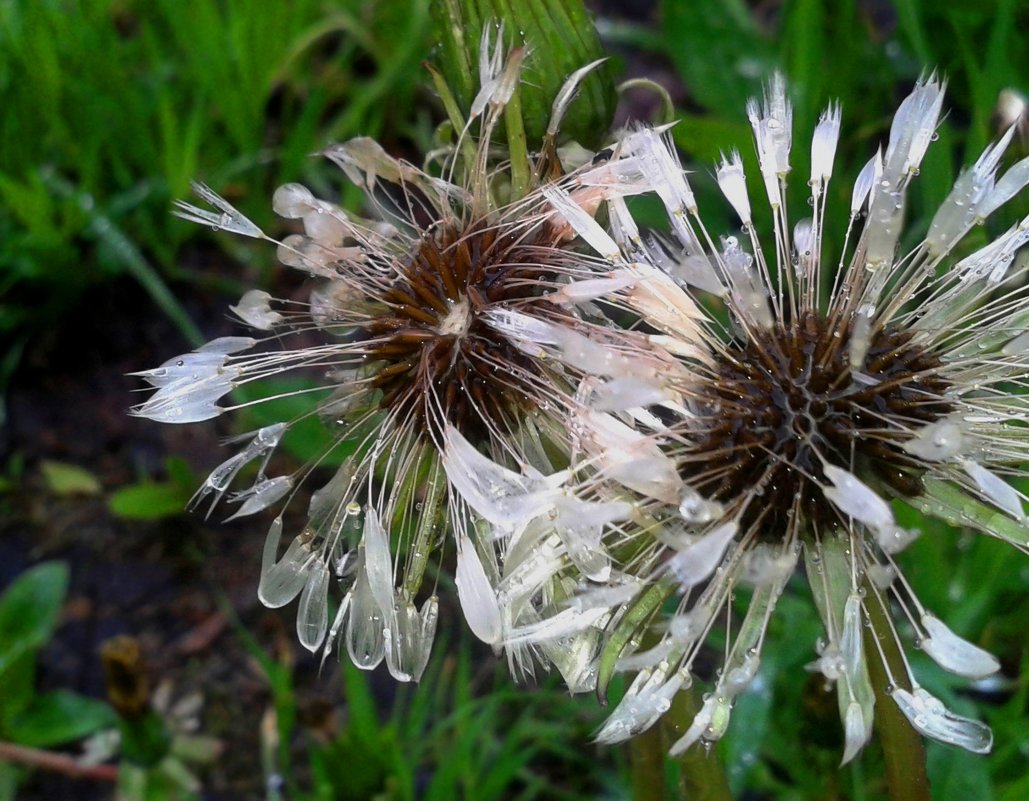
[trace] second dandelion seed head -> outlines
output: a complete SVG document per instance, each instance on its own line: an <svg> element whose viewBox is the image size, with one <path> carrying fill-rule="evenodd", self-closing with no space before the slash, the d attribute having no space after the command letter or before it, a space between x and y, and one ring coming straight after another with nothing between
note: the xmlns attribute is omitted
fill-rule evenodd
<svg viewBox="0 0 1029 801"><path fill-rule="evenodd" d="M795 513L819 527L836 527L840 518L815 485L828 483L825 464L852 470L902 496L919 495L922 466L899 447L912 427L933 423L952 408L943 396L948 383L936 374L941 363L934 354L911 344L911 336L888 328L871 332L841 315L832 320L810 310L797 319L754 332L743 342L734 339L719 351L711 368L701 371L688 388L698 417L688 425L689 450L683 457L679 470L690 487L724 504L740 503L741 526L756 525L768 540L781 537ZM855 368L851 358L859 348L864 354Z"/></svg>

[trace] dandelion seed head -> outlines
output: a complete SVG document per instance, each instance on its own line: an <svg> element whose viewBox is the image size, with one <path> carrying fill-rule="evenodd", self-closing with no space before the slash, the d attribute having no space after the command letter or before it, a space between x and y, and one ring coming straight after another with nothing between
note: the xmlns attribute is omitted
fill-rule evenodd
<svg viewBox="0 0 1029 801"><path fill-rule="evenodd" d="M1009 479L1027 476L1029 402L1026 351L1029 293L1019 252L1029 239L1029 217L969 256L962 239L1029 184L1029 160L1001 170L1013 130L985 150L932 217L924 240L903 251L906 201L942 114L944 83L933 74L921 79L897 111L886 143L867 161L852 189L838 253L827 253L825 230L843 113L831 104L813 131L809 207L792 219L787 208L794 120L784 77L774 75L763 99L747 105L768 209L753 207L739 151L729 142L713 177L742 226L713 234L668 137L646 128L622 134L602 156L564 169L550 140L523 195L506 201L513 183L490 143L519 79L525 49L506 49L487 29L480 50L480 88L438 177L390 156L370 138L334 145L323 153L366 193L376 218L364 219L289 183L273 197L274 210L303 229L277 243L280 261L312 276L310 301L286 302L252 290L233 309L251 328L283 336L318 333L325 344L274 351L261 338L229 337L139 375L156 391L135 413L166 422L200 421L225 412L234 388L295 369L321 376L312 407L336 432L321 458L346 441L352 451L311 500L308 526L284 544L281 513L266 534L259 597L271 607L299 600L297 632L303 646L325 654L337 639L361 669L384 662L397 680L416 680L424 670L438 617L435 588L421 587L430 553L449 548L456 556L456 590L471 631L507 656L516 675L531 674L537 662L553 664L574 692L592 689L602 696L617 670L640 671L597 739L615 743L653 725L692 678L712 628L727 620L724 657L697 716L671 751L710 746L727 734L735 701L756 679L775 605L801 565L824 628L812 665L836 690L847 762L871 737L876 698L867 664L882 660L891 688L883 691L922 734L981 753L993 743L988 727L951 713L915 683L906 664L891 668L882 657L881 637L899 645L909 627L927 656L957 675L978 679L999 669L999 660L951 630L920 603L895 558L920 532L898 524L897 505L960 521L1026 550L1024 496ZM287 476L267 476L268 460L292 421L239 438L243 450L217 467L195 498L236 502L238 518L290 500L311 466ZM257 239L272 239L202 184L196 189L216 212L179 204L180 215ZM668 240L641 233L626 197L656 195L669 216ZM888 617L893 601L909 625L886 624L873 648L862 634L866 623ZM593 65L576 72L553 105L552 136L574 89ZM331 623L327 598L334 576L344 596ZM249 489L229 487L255 461L258 473ZM738 606L735 590L745 583L749 600ZM771 230L756 228L769 210Z"/></svg>
<svg viewBox="0 0 1029 801"><path fill-rule="evenodd" d="M701 493L726 505L752 495L762 499L745 510L743 527L759 519L762 537L782 537L797 510L818 528L836 528L840 517L816 486L827 483L824 464L865 472L903 496L919 495L922 467L902 450L907 428L930 424L949 414L953 406L944 399L949 384L936 374L941 365L938 357L911 344L911 335L887 328L870 335L863 369L854 372L846 356L854 338L854 324L806 312L796 321L753 333L745 343L732 342L720 353L712 373L693 384L695 419L689 426L690 445L682 460L681 472L685 481ZM895 414L906 426L891 432L883 419Z"/></svg>
<svg viewBox="0 0 1029 801"><path fill-rule="evenodd" d="M252 289L232 309L259 336L223 338L139 375L155 390L133 413L163 422L197 422L264 401L258 390L246 400L235 390L303 376L301 389L274 390L308 407L298 415L232 441L242 449L215 468L193 500L235 504L234 519L297 502L301 485L329 464L336 472L311 496L306 526L289 536L280 511L267 532L257 596L270 608L297 601L297 639L314 653L341 647L358 667L369 670L383 662L398 681L418 680L427 662L439 614L429 561L456 551L458 599L474 634L500 647L506 632L525 622L533 583L509 579L532 564L504 561L508 553L529 553L528 538L599 581L611 578L610 559L601 540L603 529L627 516L634 506L599 490L565 493L560 469L572 460L575 388L584 377L602 375L610 407L675 397L657 377L640 389L627 380L668 359L641 334L612 330L599 313L597 303L625 304L641 277L582 250L580 238L618 257L618 246L592 217L603 203L646 190L638 160L630 151L565 170L553 145L574 90L591 68L575 72L556 100L548 135L521 185L493 137L521 76L525 47L506 48L498 29L487 25L480 49L480 88L454 141L437 153L438 173L393 157L368 137L329 146L321 153L367 196L365 210L345 210L293 182L276 190L271 205L292 232L277 241L203 184L194 189L213 211L181 203L177 213L191 220L275 244L280 262L309 276L307 298L282 300ZM319 453L287 475L267 475L274 451L294 425L315 415L328 425ZM577 685L590 679L588 648L543 647ZM512 664L530 666L532 655L512 647ZM329 596L335 589L343 597L330 620Z"/></svg>
<svg viewBox="0 0 1029 801"><path fill-rule="evenodd" d="M482 439L489 427L503 426L512 414L524 412L534 396L532 382L540 379L540 365L488 323L489 311L533 301L541 295L540 282L552 277L546 266L548 257L559 253L556 232L544 223L529 231L509 230L479 220L462 229L447 223L425 233L394 283L381 294L385 310L363 327L374 344L368 347L367 360L384 363L371 384L382 392L378 406L404 416L410 412L434 425L441 417L468 436Z"/></svg>
<svg viewBox="0 0 1029 801"><path fill-rule="evenodd" d="M871 736L876 698L867 664L883 661L892 700L924 735L982 753L993 741L986 726L952 714L918 687L908 667L885 666L881 645L866 650L863 629L874 619L886 620L876 632L901 650L906 628L889 618L894 602L927 656L958 676L981 677L999 669L998 659L951 631L921 605L896 558L920 532L900 525L893 509L901 505L973 526L1026 551L1024 496L1008 479L1027 476L1026 403L1022 391L1029 383L1024 330L1029 321L1029 294L1017 254L1025 244L1029 217L971 255L958 249L968 232L1024 188L1029 172L1022 162L1000 170L1011 132L986 149L933 217L924 241L902 250L907 197L942 114L943 83L933 74L920 81L895 115L888 142L866 164L855 182L839 254L826 252L829 199L842 114L835 104L822 116L813 135L810 209L792 223L786 204L792 117L783 78L775 76L763 101L747 105L772 222L770 231L758 231L739 153L728 142L714 178L742 226L721 236L706 229L703 210L674 203L673 183L651 168L652 192L664 202L676 242L641 236L626 209L612 202L612 230L623 260L663 271L672 281L647 297L642 281L625 294L628 307L679 363L660 393L635 395L648 407L616 419L600 413L604 404L581 416L584 448L597 475L635 494L640 512L600 538L614 557L610 572L639 580L643 588L629 600L608 606L610 619L596 651L598 693L616 670L643 670L598 737L606 743L635 735L663 715L659 700L676 691L670 677L693 674L712 627L726 620L725 657L697 716L671 752L712 743L725 735L736 698L757 676L770 618L797 565L802 565L825 630L813 666L835 687L845 743L842 761L854 759ZM654 164L678 165L664 140L636 132L629 141ZM610 244L594 230L584 240L617 268ZM556 564L550 578L567 586L577 575ZM746 605L735 601L737 586L752 585ZM670 619L656 614L662 600L676 605ZM605 392L582 392L589 402L606 404ZM638 651L647 634L657 643Z"/></svg>

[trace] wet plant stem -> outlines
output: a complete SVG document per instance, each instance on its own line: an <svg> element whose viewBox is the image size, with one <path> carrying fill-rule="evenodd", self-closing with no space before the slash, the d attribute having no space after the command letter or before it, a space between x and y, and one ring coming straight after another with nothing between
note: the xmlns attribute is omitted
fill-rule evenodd
<svg viewBox="0 0 1029 801"><path fill-rule="evenodd" d="M526 134L522 117L521 91L519 87L513 93L505 109L504 116L508 140L508 146L510 161L512 199L517 200L525 196L528 191L531 171L527 147Z"/></svg>
<svg viewBox="0 0 1029 801"><path fill-rule="evenodd" d="M654 726L631 739L629 743L632 796L633 801L665 801L665 755L661 727Z"/></svg>
<svg viewBox="0 0 1029 801"><path fill-rule="evenodd" d="M865 630L865 648L870 657L867 661L870 679L875 693L875 731L883 752L890 801L931 801L929 781L926 770L926 754L923 740L886 691L893 681L902 686L906 685L907 670L899 647L881 598L874 596L870 588L866 588L868 601L865 605L871 626Z"/></svg>
<svg viewBox="0 0 1029 801"><path fill-rule="evenodd" d="M676 758L679 768L678 801L732 801L732 796L724 770L714 748L709 750L698 743ZM663 736L663 751L667 752L670 747L684 735L701 707L701 702L694 687L678 692L662 722Z"/></svg>

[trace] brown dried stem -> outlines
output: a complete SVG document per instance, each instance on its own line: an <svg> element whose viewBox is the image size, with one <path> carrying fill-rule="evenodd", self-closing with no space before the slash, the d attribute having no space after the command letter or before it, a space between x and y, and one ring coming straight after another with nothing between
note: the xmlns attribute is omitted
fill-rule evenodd
<svg viewBox="0 0 1029 801"><path fill-rule="evenodd" d="M113 783L117 781L118 769L116 765L84 765L70 755L0 741L0 760L7 761L59 773L72 778L89 779Z"/></svg>

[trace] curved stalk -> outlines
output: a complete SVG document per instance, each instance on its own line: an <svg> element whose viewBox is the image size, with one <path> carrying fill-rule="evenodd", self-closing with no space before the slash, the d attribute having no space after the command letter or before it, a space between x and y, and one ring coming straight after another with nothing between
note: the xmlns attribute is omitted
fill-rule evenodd
<svg viewBox="0 0 1029 801"><path fill-rule="evenodd" d="M903 686L907 684L907 669L900 649L883 605L873 600L865 605L870 625L865 631L865 637L868 669L876 700L875 721L875 732L883 750L890 801L931 801L930 786L926 768L926 758L924 742L886 691L892 680Z"/></svg>

